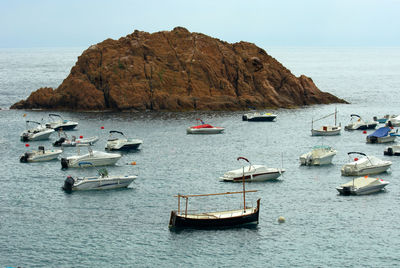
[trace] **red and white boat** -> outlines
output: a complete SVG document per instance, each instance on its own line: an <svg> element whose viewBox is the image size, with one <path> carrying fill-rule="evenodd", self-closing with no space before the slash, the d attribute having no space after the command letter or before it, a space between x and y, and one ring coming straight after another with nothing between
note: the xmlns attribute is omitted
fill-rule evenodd
<svg viewBox="0 0 400 268"><path fill-rule="evenodd" d="M206 124L200 119L195 119L201 122L201 124L196 126L192 126L187 128L187 134L218 134L223 132L225 128L221 127L216 127L209 125L211 124Z"/></svg>

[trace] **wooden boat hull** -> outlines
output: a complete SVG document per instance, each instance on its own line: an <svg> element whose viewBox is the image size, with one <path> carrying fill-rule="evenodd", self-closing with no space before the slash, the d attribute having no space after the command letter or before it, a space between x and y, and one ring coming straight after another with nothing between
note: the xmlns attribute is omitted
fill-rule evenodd
<svg viewBox="0 0 400 268"><path fill-rule="evenodd" d="M313 129L311 130L312 134L312 136L329 136L340 135L341 129L342 128L337 128L339 129L329 130L323 130Z"/></svg>
<svg viewBox="0 0 400 268"><path fill-rule="evenodd" d="M169 224L169 228L182 228L205 229L222 228L237 227L245 225L258 224L259 218L259 213L260 199L257 199L257 208L248 208L248 210L255 210L251 213L237 216L229 217L214 217L216 218L209 217L193 217L193 215L189 215L180 214L176 211L171 211L171 215Z"/></svg>

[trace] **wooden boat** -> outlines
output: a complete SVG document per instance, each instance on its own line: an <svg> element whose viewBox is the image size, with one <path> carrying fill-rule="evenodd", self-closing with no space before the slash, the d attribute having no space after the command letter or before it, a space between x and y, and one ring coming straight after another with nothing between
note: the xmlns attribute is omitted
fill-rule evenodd
<svg viewBox="0 0 400 268"><path fill-rule="evenodd" d="M312 120L311 130L312 136L327 136L340 135L341 129L341 124L337 125L337 111L335 108L335 112L331 114L325 116L315 120ZM329 125L324 125L319 128L315 129L314 128L314 122L324 119L333 115L334 115L335 121L335 122L333 126Z"/></svg>
<svg viewBox="0 0 400 268"><path fill-rule="evenodd" d="M216 193L210 194L184 195L179 194L174 197L178 197L178 210L171 212L169 224L169 229L178 228L224 228L258 224L259 218L260 199L257 200L257 207L247 207L245 196L246 192L256 192L256 190L245 191L245 184L243 178L243 191L237 192ZM188 202L190 197L225 195L229 195L230 194L243 194L243 208L234 210L209 212L193 213L188 210ZM185 198L185 206L184 210L181 209L181 198ZM248 161L248 160L239 156L238 160L242 159Z"/></svg>

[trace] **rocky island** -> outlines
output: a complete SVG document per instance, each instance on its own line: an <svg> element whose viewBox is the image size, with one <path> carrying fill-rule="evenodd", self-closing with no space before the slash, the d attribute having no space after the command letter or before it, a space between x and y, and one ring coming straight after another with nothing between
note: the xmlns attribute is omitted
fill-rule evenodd
<svg viewBox="0 0 400 268"><path fill-rule="evenodd" d="M329 93L320 91L309 77L302 75L298 78L264 50L251 43L241 41L233 44L199 33L190 32L182 27L177 27L170 31L164 31L153 33L138 31L117 40L108 39L90 47L81 54L68 76L57 89L45 87L38 89L27 98L12 105L10 109L31 109L36 108L58 110L102 110L125 111L161 110L170 111L207 110L243 110L249 107L262 108L288 108L314 104L347 103Z"/></svg>

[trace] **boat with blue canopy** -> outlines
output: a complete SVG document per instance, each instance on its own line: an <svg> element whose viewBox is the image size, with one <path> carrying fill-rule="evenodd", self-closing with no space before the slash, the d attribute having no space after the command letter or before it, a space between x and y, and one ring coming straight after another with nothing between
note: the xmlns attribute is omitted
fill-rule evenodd
<svg viewBox="0 0 400 268"><path fill-rule="evenodd" d="M392 128L388 127L381 127L371 134L367 136L366 141L368 143L385 143L394 142L396 138L396 132L394 132Z"/></svg>

